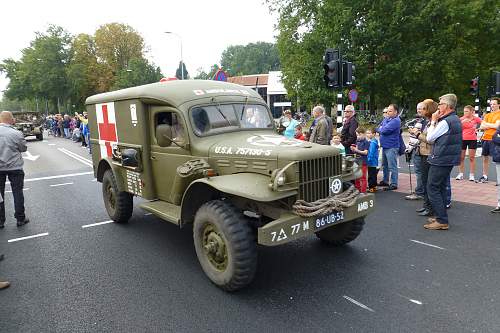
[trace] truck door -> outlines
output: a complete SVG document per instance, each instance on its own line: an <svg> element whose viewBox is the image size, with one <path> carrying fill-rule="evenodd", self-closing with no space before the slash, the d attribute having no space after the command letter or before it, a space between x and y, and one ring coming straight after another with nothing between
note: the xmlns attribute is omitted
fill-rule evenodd
<svg viewBox="0 0 500 333"><path fill-rule="evenodd" d="M152 124L151 139L151 156L154 181L158 198L162 200L176 204L179 202L179 196L183 193L174 193L177 191L173 187L177 167L181 165L192 158L189 149L189 139L188 132L185 120L180 112L173 108L163 107L151 107L150 114L150 123ZM156 138L156 132L157 126L162 124L167 124L171 126L173 143L168 147L163 147L159 146Z"/></svg>

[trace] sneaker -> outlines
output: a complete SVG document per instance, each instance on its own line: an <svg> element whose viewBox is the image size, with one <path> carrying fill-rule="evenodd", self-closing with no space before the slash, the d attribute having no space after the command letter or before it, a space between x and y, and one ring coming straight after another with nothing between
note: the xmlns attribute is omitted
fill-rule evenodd
<svg viewBox="0 0 500 333"><path fill-rule="evenodd" d="M455 179L458 180L463 180L463 173L459 173L456 177Z"/></svg>
<svg viewBox="0 0 500 333"><path fill-rule="evenodd" d="M447 203L449 204L446 204L446 207L445 205L446 209L452 208L451 207L451 203Z"/></svg>
<svg viewBox="0 0 500 333"><path fill-rule="evenodd" d="M423 198L423 197L415 193L413 193L404 197L406 198L404 199L409 200L422 200Z"/></svg>
<svg viewBox="0 0 500 333"><path fill-rule="evenodd" d="M469 179L469 181L475 181L475 179L474 174L470 174Z"/></svg>
<svg viewBox="0 0 500 333"><path fill-rule="evenodd" d="M377 191L378 190L374 187L370 188L368 190L369 193L376 193Z"/></svg>
<svg viewBox="0 0 500 333"><path fill-rule="evenodd" d="M478 182L481 183L487 183L488 181L488 177L483 175L481 178L479 178Z"/></svg>
<svg viewBox="0 0 500 333"><path fill-rule="evenodd" d="M384 187L388 187L389 185L389 184L383 181L380 181L378 184L378 186Z"/></svg>
<svg viewBox="0 0 500 333"><path fill-rule="evenodd" d="M388 186L386 190L390 190L388 191L392 190L396 190L398 187L396 185L392 184Z"/></svg>
<svg viewBox="0 0 500 333"><path fill-rule="evenodd" d="M497 207L491 210L490 213L500 213L500 206L497 206Z"/></svg>
<svg viewBox="0 0 500 333"><path fill-rule="evenodd" d="M4 289L10 286L10 283L7 281L0 281L0 289Z"/></svg>

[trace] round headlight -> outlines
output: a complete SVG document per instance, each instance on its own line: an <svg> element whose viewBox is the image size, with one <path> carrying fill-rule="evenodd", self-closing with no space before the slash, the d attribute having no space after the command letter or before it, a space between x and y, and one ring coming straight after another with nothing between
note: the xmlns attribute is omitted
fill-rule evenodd
<svg viewBox="0 0 500 333"><path fill-rule="evenodd" d="M277 180L277 184L280 186L285 184L285 175L283 174L279 176L278 176Z"/></svg>

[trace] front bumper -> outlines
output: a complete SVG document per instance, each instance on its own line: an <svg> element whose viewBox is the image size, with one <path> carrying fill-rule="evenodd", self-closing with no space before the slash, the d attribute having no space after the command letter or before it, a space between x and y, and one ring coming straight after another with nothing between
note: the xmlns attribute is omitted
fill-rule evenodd
<svg viewBox="0 0 500 333"><path fill-rule="evenodd" d="M273 246L280 245L305 236L313 234L318 231L335 225L353 220L365 216L373 210L375 206L375 196L372 194L360 194L353 205L341 211L335 211L330 214L307 218L301 217L291 212L284 214L278 219L271 222L258 229L258 244L269 246Z"/></svg>

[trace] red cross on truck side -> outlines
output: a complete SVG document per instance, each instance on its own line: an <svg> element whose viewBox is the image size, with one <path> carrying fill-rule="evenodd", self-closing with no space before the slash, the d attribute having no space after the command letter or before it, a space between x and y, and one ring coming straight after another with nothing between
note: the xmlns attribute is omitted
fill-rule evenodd
<svg viewBox="0 0 500 333"><path fill-rule="evenodd" d="M115 123L110 122L110 117L109 112L113 112L112 118L115 118L114 111L114 107L112 111L108 110L108 104L101 104L101 112L103 123L99 122L98 121L99 142L101 146L103 141L106 149L106 153L108 157L112 157L112 147L111 143L117 142L116 127ZM99 117L97 117L99 121Z"/></svg>

